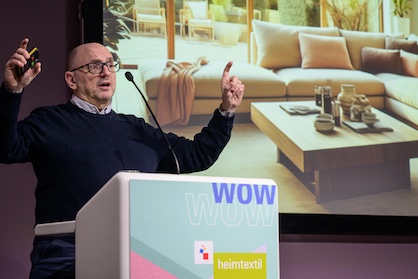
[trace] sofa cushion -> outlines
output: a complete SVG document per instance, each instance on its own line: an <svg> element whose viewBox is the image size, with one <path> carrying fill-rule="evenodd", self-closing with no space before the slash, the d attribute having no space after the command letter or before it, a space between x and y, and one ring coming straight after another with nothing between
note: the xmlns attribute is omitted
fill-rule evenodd
<svg viewBox="0 0 418 279"><path fill-rule="evenodd" d="M302 68L327 68L348 69L352 70L353 69L347 49L345 39L342 37L336 37L324 36L301 33L299 33L300 50L302 59Z"/></svg>
<svg viewBox="0 0 418 279"><path fill-rule="evenodd" d="M254 65L243 62L234 62L230 72L230 76L236 75L245 85L245 98L262 97L278 97L286 95L286 85L277 75L270 70ZM223 70L227 62L219 61L209 61L208 65L203 65L198 71L193 74L193 78L195 83L195 99L199 99L212 98L220 101L221 96L220 85ZM142 87L150 99L156 99L158 94L159 81L167 61L163 59L159 60L152 59L148 62L141 63L139 70L140 78L142 82Z"/></svg>
<svg viewBox="0 0 418 279"><path fill-rule="evenodd" d="M190 9L194 19L202 20L206 20L207 18L207 3L204 1L199 2L197 1L190 1L186 2L189 9Z"/></svg>
<svg viewBox="0 0 418 279"><path fill-rule="evenodd" d="M416 53L417 49L417 43L414 41L403 39L399 39L388 37L386 37L386 40L385 45L386 49L395 49L402 50L413 53Z"/></svg>
<svg viewBox="0 0 418 279"><path fill-rule="evenodd" d="M301 59L298 34L301 32L311 34L331 36L339 36L338 28L334 27L329 27L323 28L319 27L299 26L292 26L266 22L258 20L253 20L252 22L257 48L257 60L256 65L270 69L276 69L288 67L300 67L301 63Z"/></svg>
<svg viewBox="0 0 418 279"><path fill-rule="evenodd" d="M277 75L287 84L287 95L290 97L299 97L308 96L313 97L315 85L323 86L331 82L333 94L335 96L340 92L341 84L354 84L356 88L356 92L360 94L364 94L368 96L383 96L385 92L384 83L374 75L369 73L357 70L333 69L313 69L291 68L276 70Z"/></svg>
<svg viewBox="0 0 418 279"><path fill-rule="evenodd" d="M401 74L401 65L400 50L396 49L384 49L368 47L363 47L361 52L362 70L368 72L373 73L379 73L384 72Z"/></svg>
<svg viewBox="0 0 418 279"><path fill-rule="evenodd" d="M414 42L418 43L418 35L412 33L408 36L408 40L411 41L416 41Z"/></svg>
<svg viewBox="0 0 418 279"><path fill-rule="evenodd" d="M380 73L375 75L384 82L386 90L386 94L387 96L397 100L404 104L411 106L418 109L418 94L416 94L416 88L418 88L418 78L400 75L388 73Z"/></svg>
<svg viewBox="0 0 418 279"><path fill-rule="evenodd" d="M414 52L418 54L418 35L412 33L408 36L407 40L410 41L411 41L415 42L416 46L416 51Z"/></svg>
<svg viewBox="0 0 418 279"><path fill-rule="evenodd" d="M355 69L361 69L362 64L361 61L361 49L366 46L368 47L381 48L385 48L385 37L398 38L402 38L404 34L395 34L387 35L382 33L370 32L356 31L342 30L340 29L341 36L345 37L347 44L348 51L350 55L350 57L352 64Z"/></svg>
<svg viewBox="0 0 418 279"><path fill-rule="evenodd" d="M400 52L400 56L402 68L402 73L406 75L414 77L418 77L418 55L405 51L401 50Z"/></svg>

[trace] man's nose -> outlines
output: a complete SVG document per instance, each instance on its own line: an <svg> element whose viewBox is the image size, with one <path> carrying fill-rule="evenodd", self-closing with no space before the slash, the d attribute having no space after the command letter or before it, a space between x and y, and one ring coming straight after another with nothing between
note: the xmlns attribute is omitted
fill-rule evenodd
<svg viewBox="0 0 418 279"><path fill-rule="evenodd" d="M108 66L105 64L102 65L102 70L100 74L101 75L109 75L110 73Z"/></svg>

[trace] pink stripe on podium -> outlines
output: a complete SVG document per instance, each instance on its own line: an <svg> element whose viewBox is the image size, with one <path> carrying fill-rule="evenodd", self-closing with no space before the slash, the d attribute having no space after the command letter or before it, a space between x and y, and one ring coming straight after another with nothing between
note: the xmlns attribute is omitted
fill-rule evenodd
<svg viewBox="0 0 418 279"><path fill-rule="evenodd" d="M162 279L177 279L177 277L173 275L141 256L132 251L131 250L130 257L131 258L130 277L132 279L153 279L157 278Z"/></svg>

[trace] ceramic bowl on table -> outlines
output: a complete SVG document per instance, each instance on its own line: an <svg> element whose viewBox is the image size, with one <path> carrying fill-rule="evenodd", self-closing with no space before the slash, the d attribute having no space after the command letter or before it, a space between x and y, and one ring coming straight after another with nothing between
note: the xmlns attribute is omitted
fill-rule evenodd
<svg viewBox="0 0 418 279"><path fill-rule="evenodd" d="M317 131L322 132L328 132L333 130L335 126L335 122L332 115L330 114L324 113L322 113L317 115L314 121L314 126Z"/></svg>
<svg viewBox="0 0 418 279"><path fill-rule="evenodd" d="M375 123L379 121L377 118L376 114L371 112L363 112L362 115L362 120L366 125L371 126Z"/></svg>

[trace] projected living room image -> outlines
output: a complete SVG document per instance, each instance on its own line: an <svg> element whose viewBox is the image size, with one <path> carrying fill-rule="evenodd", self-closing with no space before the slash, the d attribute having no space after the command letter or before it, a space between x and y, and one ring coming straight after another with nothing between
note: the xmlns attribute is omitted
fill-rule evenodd
<svg viewBox="0 0 418 279"><path fill-rule="evenodd" d="M418 26L414 28L409 18L400 17L392 1L358 0L354 1L332 0L325 1L265 0L128 0L120 1L105 0L103 8L103 39L106 46L123 65L117 76L117 87L112 106L117 112L133 114L155 123L144 101L132 83L125 79L125 72L130 71L164 131L191 137L205 126L221 102L220 82L224 67L230 61L234 62L229 75L236 75L245 85L244 99L236 112L231 140L215 164L207 170L192 175L259 178L273 179L278 185L279 213L293 213L418 216L418 100L415 95L418 84Z"/></svg>

